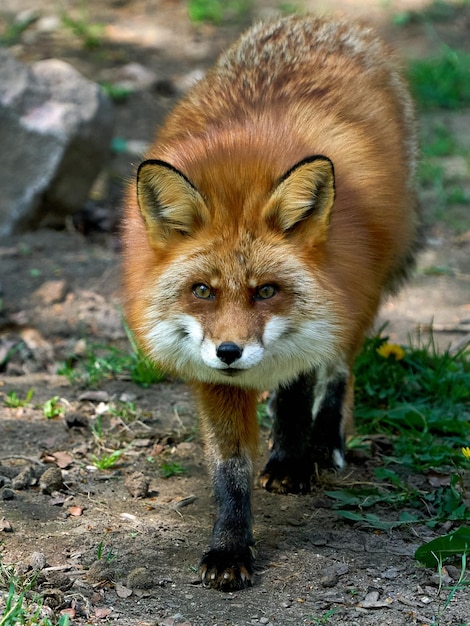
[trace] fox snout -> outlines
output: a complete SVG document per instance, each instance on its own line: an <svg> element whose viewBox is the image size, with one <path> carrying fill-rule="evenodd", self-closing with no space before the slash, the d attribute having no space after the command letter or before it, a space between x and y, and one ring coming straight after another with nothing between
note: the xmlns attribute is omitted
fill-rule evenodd
<svg viewBox="0 0 470 626"><path fill-rule="evenodd" d="M242 342L229 339L220 341L205 337L200 346L200 355L204 364L213 370L216 370L222 373L235 373L238 371L248 370L260 364L263 359L264 354L264 350L262 345L256 341Z"/></svg>
<svg viewBox="0 0 470 626"><path fill-rule="evenodd" d="M229 366L233 364L237 360L241 358L243 353L243 348L233 342L222 342L216 349L216 356L225 364Z"/></svg>

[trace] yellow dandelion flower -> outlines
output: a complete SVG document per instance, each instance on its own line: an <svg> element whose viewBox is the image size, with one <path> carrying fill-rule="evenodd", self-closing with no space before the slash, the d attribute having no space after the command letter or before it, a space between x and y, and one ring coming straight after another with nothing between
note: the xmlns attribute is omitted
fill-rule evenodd
<svg viewBox="0 0 470 626"><path fill-rule="evenodd" d="M462 449L462 453L465 457L466 459L470 460L470 447L463 447Z"/></svg>
<svg viewBox="0 0 470 626"><path fill-rule="evenodd" d="M377 349L377 353L384 358L389 358L393 357L396 361L402 360L405 356L405 352L401 346L394 344L386 342Z"/></svg>

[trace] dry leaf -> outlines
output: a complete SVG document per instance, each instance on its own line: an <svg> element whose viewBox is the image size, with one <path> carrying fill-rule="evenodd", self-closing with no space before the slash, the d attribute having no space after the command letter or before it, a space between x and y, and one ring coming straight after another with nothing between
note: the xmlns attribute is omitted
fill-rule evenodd
<svg viewBox="0 0 470 626"><path fill-rule="evenodd" d="M58 451L60 452L56 452L51 455L55 458L57 466L62 469L64 469L68 467L73 461L73 457L68 453L64 451Z"/></svg>
<svg viewBox="0 0 470 626"><path fill-rule="evenodd" d="M72 506L68 508L67 511L71 516L81 516L83 512L83 508L79 506Z"/></svg>

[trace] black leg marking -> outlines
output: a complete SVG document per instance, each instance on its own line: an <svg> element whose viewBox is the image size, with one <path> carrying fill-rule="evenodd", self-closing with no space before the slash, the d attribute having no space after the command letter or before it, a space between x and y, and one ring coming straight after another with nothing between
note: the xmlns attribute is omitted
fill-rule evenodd
<svg viewBox="0 0 470 626"><path fill-rule="evenodd" d="M316 465L322 468L329 467L340 469L344 467L343 405L345 398L347 379L346 374L328 380L316 382L314 374L300 376L292 385L278 389L273 403L274 419L272 432L273 446L269 460L260 477L261 484L269 491L280 493L301 493L309 491L311 479L315 472ZM316 411L316 415L312 415L315 398L315 390L318 394L319 407Z"/></svg>
<svg viewBox="0 0 470 626"><path fill-rule="evenodd" d="M269 491L281 493L296 493L308 491L310 487L311 461L312 408L315 380L314 376L310 374L301 376L288 386L279 388L272 402L273 417L272 438L273 442L271 454L267 464L261 475L261 484Z"/></svg>
<svg viewBox="0 0 470 626"><path fill-rule="evenodd" d="M239 457L218 463L215 469L213 479L217 511L217 517L214 527L209 550L202 557L199 570L204 585L225 591L229 591L243 588L252 584L253 567L253 548L251 499L252 477L252 468L251 463L247 458Z"/></svg>
<svg viewBox="0 0 470 626"><path fill-rule="evenodd" d="M337 469L342 469L344 465L343 406L345 398L347 383L346 377L344 375L328 382L325 394L319 410L314 420L313 427L312 443L313 447L313 461L321 467L333 467Z"/></svg>

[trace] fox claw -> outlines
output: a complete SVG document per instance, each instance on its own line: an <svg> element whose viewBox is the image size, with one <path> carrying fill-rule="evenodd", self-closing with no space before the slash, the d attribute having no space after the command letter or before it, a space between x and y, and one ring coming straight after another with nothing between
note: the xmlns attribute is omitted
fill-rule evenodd
<svg viewBox="0 0 470 626"><path fill-rule="evenodd" d="M216 589L223 591L232 591L242 589L253 585L253 557L251 549L250 548L237 553L218 550L211 550L204 554L200 562L199 572L203 586Z"/></svg>
<svg viewBox="0 0 470 626"><path fill-rule="evenodd" d="M299 472L298 463L271 459L267 464L260 476L260 483L262 487L271 492L280 494L297 493L307 493L310 489L310 476L308 472Z"/></svg>

